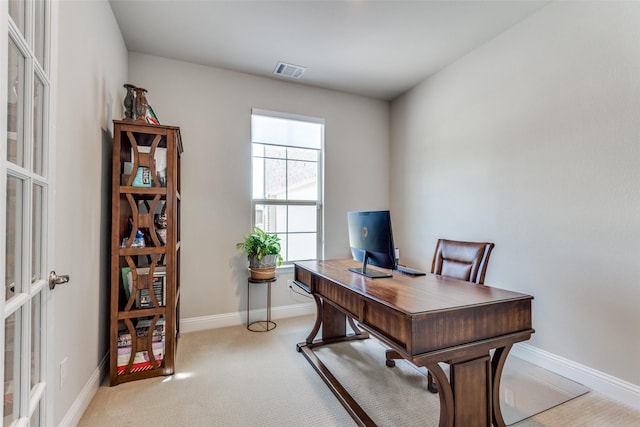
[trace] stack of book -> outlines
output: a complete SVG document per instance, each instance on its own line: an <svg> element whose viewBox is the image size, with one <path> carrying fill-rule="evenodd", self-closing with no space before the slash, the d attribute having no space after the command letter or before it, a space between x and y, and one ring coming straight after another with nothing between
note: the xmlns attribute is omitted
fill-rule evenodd
<svg viewBox="0 0 640 427"><path fill-rule="evenodd" d="M118 370L118 374L124 374L131 358L132 348L132 337L128 330L124 329L119 332L118 337L117 362ZM160 366L164 357L164 342L165 334L164 319L162 318L157 321L152 333L152 350L157 363ZM149 357L148 351L139 351L133 355L133 361L130 372L138 372L154 368ZM146 341L150 330L151 319L140 319L136 325L136 342Z"/></svg>

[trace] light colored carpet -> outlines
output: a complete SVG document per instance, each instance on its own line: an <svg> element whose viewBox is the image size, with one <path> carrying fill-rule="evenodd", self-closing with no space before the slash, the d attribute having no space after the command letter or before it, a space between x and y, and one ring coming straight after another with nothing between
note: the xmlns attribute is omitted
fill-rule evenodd
<svg viewBox="0 0 640 427"><path fill-rule="evenodd" d="M243 426L285 427L290 426L355 426L354 422L302 354L295 351L295 345L304 340L313 323L313 316L277 320L277 329L264 333L253 333L240 326L183 334L178 344L177 371L175 375L123 384L113 387L101 386L80 422L79 427L148 426L168 427ZM407 426L436 426L439 416L438 397L422 391L425 375L403 362L391 370L383 364L384 353L376 342L371 340L366 345L377 345L370 354L359 348L348 349L334 359L341 364L334 373L343 383L352 382L360 396L360 403L380 425ZM515 424L516 427L613 426L640 426L640 412L605 398L597 393L591 392ZM420 417L416 418L407 408L406 393L414 393L420 401ZM316 350L317 354L328 351L337 355L337 350L326 347ZM344 379L337 374L340 368L345 371ZM358 369L349 366L346 362L355 363ZM402 393L391 392L402 387ZM372 362L368 358L382 358ZM380 378L390 375L394 378Z"/></svg>
<svg viewBox="0 0 640 427"><path fill-rule="evenodd" d="M439 418L439 396L426 391L427 383L426 375L416 369L411 365L398 360L394 368L386 368L385 363L385 348L372 339L333 344L313 349L316 355L378 426L383 427L437 426Z"/></svg>
<svg viewBox="0 0 640 427"><path fill-rule="evenodd" d="M427 385L425 368L420 368L404 360L397 360L395 368L380 369L385 366L384 345L373 339L345 342L317 348L314 353L340 381L347 390L379 426L408 426L415 425L415 420L420 419L427 425L437 425L439 418L439 400L436 394L425 393ZM501 384L501 406L506 424L511 425L579 396L589 391L586 387L526 362L510 354L504 367ZM443 369L448 373L448 365L442 365Z"/></svg>

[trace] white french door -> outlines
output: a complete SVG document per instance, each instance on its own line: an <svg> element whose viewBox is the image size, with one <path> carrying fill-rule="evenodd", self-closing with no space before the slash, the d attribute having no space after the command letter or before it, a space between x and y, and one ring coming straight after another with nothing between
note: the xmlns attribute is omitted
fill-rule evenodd
<svg viewBox="0 0 640 427"><path fill-rule="evenodd" d="M46 406L47 386L46 354L50 324L47 317L48 283L48 271L50 267L50 206L53 201L52 174L52 140L50 136L51 84L50 76L51 68L52 0L1 0L0 75L0 277L4 278L4 294L0 300L0 363L4 367L0 374L0 383L3 387L3 427L16 426L45 426L52 419Z"/></svg>

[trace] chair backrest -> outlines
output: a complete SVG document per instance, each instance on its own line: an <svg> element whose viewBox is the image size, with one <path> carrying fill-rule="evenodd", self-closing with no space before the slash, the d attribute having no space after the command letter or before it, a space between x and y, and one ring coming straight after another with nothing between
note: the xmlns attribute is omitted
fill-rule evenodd
<svg viewBox="0 0 640 427"><path fill-rule="evenodd" d="M467 242L439 239L436 248L432 264L432 273L463 280L479 284L483 284L490 254L494 246L494 243L484 242Z"/></svg>

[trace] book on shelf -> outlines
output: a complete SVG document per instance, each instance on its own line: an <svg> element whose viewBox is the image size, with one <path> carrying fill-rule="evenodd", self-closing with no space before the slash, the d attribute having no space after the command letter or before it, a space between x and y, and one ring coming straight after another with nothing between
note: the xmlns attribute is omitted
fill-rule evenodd
<svg viewBox="0 0 640 427"><path fill-rule="evenodd" d="M152 187L151 169L146 167L138 167L132 185L134 187Z"/></svg>
<svg viewBox="0 0 640 427"><path fill-rule="evenodd" d="M150 361L148 351L144 350L145 351L139 351L135 353L134 358L130 372L132 373L146 370L153 369L153 365ZM117 365L118 374L124 374L131 358L132 347L130 346L118 348ZM164 357L164 342L153 342L152 347L153 355L158 365L160 365Z"/></svg>
<svg viewBox="0 0 640 427"><path fill-rule="evenodd" d="M142 318L137 321L136 326L137 329L148 329L151 325L152 318ZM160 326L164 327L165 321L164 317L160 317L156 322L156 329Z"/></svg>
<svg viewBox="0 0 640 427"><path fill-rule="evenodd" d="M159 342L164 341L165 337L164 319L159 319L163 321L161 322L159 321L155 326L152 335L152 342ZM117 347L126 347L132 345L132 339L131 334L126 328L118 332L118 340ZM145 338L148 337L149 332L150 322L146 325L139 322L136 326L136 335L137 339Z"/></svg>
<svg viewBox="0 0 640 427"><path fill-rule="evenodd" d="M154 271L152 282L152 287L157 301L160 306L166 306L166 268L163 266L158 266ZM154 307L154 305L147 286L137 291L136 298L136 308L149 308ZM129 267L124 267L120 270L122 271L124 291L127 300L130 298L133 285L133 275ZM141 280L140 277L149 275L149 267L142 267L136 269L138 280Z"/></svg>

